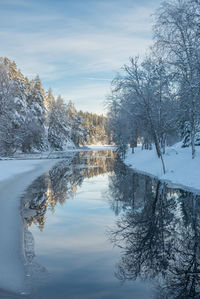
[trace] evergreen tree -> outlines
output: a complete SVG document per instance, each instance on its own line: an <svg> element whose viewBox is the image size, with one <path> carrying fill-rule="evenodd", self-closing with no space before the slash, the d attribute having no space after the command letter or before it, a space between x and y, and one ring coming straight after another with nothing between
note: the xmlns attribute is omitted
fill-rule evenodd
<svg viewBox="0 0 200 299"><path fill-rule="evenodd" d="M57 150L62 150L67 147L66 146L70 144L72 145L72 143L70 140L70 133L71 129L69 125L69 120L67 114L67 108L61 96L59 96L56 100L56 101L52 99L51 108L49 114L49 119L48 136L48 140L51 147Z"/></svg>

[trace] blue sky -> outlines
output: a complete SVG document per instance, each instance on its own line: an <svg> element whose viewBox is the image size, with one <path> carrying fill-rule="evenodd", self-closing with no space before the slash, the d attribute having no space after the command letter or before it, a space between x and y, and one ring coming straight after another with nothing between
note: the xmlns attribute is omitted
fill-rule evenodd
<svg viewBox="0 0 200 299"><path fill-rule="evenodd" d="M10 59L15 61L22 72L30 78L34 77L39 74L45 89L52 88L55 95L61 94L66 101L72 100L78 109L99 113L104 112L104 102L110 88L110 82L123 65L128 62L130 56L138 55L143 56L152 42L152 33L151 29L152 21L151 15L160 4L161 0L150 1L142 0L49 0L0 0L0 33L1 47L0 56L6 56Z"/></svg>

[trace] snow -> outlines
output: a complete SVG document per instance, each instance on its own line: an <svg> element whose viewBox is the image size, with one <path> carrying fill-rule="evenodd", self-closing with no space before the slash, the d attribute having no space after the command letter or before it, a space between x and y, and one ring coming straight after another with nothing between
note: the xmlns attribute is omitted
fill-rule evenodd
<svg viewBox="0 0 200 299"><path fill-rule="evenodd" d="M5 157L0 157L0 160L13 160L13 161L20 160L41 160L39 161L46 159L58 159L67 158L72 155L76 150L77 149L72 146L74 145L70 146L69 145L68 143L68 147L66 149L61 151L57 151L53 150L44 152L38 151L35 150L35 152L27 154L19 152L17 152L11 157L13 158ZM1 161L0 162L1 164Z"/></svg>
<svg viewBox="0 0 200 299"><path fill-rule="evenodd" d="M7 160L5 161L0 161L0 181L2 181L19 174L33 170L34 168L42 163L41 160Z"/></svg>
<svg viewBox="0 0 200 299"><path fill-rule="evenodd" d="M166 147L166 154L163 156L166 168L166 174L163 173L162 167L161 160L157 157L155 149L151 150L141 150L141 147L136 148L134 154L131 153L131 149L128 150L125 160L126 165L130 166L134 169L139 171L145 173L152 175L158 178L172 183L178 185L192 189L200 190L200 169L199 165L200 157L200 148L196 146L196 155L195 159L192 159L191 148L181 148L181 143L177 143L177 144L171 147Z"/></svg>
<svg viewBox="0 0 200 299"><path fill-rule="evenodd" d="M24 247L23 243L24 233L24 228L21 216L19 211L20 207L20 198L24 191L33 180L53 166L57 160L44 160L16 161L10 160L12 161L0 161L0 203L1 207L0 212L0 266L0 275L1 279L0 284L0 289L7 290L18 293L26 293L26 259L24 253Z"/></svg>
<svg viewBox="0 0 200 299"><path fill-rule="evenodd" d="M97 144L95 145L86 145L87 148L93 150L109 150L116 149L116 146L108 145Z"/></svg>

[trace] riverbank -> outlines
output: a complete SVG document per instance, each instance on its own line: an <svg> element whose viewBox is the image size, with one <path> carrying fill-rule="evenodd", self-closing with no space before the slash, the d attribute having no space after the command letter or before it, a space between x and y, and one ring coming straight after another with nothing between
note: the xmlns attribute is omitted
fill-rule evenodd
<svg viewBox="0 0 200 299"><path fill-rule="evenodd" d="M0 182L11 178L21 174L30 172L36 168L40 168L41 170L41 174L43 171L43 167L45 172L45 170L44 166L48 165L52 166L51 165L55 163L54 160L51 164L51 161L47 161L43 160L44 161L38 160L3 160L5 161L0 161Z"/></svg>
<svg viewBox="0 0 200 299"><path fill-rule="evenodd" d="M51 160L17 161L9 160L9 161L0 161L0 202L1 206L0 219L0 262L1 266L0 271L0 275L1 279L0 284L0 289L18 293L22 293L26 292L26 262L24 254L24 248L23 221L20 215L20 204L21 206L20 198L24 191L31 183L37 177L50 169L58 160Z"/></svg>
<svg viewBox="0 0 200 299"><path fill-rule="evenodd" d="M25 154L19 153L12 157L0 157L0 182L4 180L6 180L16 175L24 173L32 170L36 167L43 164L45 160L67 159L71 157L73 157L76 152L85 151L107 150L111 150L116 148L114 146L106 145L97 146L95 145L89 145L86 147L82 147L74 149L69 149L66 151L47 152L39 153Z"/></svg>
<svg viewBox="0 0 200 299"><path fill-rule="evenodd" d="M200 147L196 147L196 155L195 159L192 159L191 152L191 148L181 148L181 144L177 142L174 146L166 148L166 152L163 156L165 164L166 171L165 175L163 172L161 161L157 156L155 149L151 150L141 150L140 146L136 148L134 154L131 153L131 149L128 149L125 160L125 164L129 166L134 169L156 177L161 180L171 181L171 183L189 188L200 190L200 169L199 165L200 159Z"/></svg>

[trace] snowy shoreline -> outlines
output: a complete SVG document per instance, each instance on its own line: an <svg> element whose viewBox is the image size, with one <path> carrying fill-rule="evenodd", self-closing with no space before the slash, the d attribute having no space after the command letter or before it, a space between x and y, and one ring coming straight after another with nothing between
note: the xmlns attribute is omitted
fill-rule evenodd
<svg viewBox="0 0 200 299"><path fill-rule="evenodd" d="M0 161L0 192L1 196L0 201L1 205L0 222L0 237L1 241L0 248L0 262L1 266L0 271L1 282L0 283L0 289L10 291L16 293L22 293L26 292L26 260L24 254L23 236L24 226L20 213L20 209L21 203L20 198L26 188L31 184L33 180L53 167L57 160L31 161L26 160L24 161Z"/></svg>
<svg viewBox="0 0 200 299"><path fill-rule="evenodd" d="M141 150L140 146L135 149L135 153L132 154L131 149L128 149L124 162L128 166L139 172L155 177L169 184L185 189L193 191L200 192L200 169L199 165L200 157L200 148L196 146L196 155L195 159L192 159L191 152L191 148L181 148L181 142L171 147L166 147L166 152L163 156L166 168L166 172L164 175L162 168L161 160L158 158L155 150Z"/></svg>
<svg viewBox="0 0 200 299"><path fill-rule="evenodd" d="M112 145L88 145L84 146L75 148L69 148L65 150L61 151L56 151L38 152L26 154L24 153L17 153L12 156L5 156L7 157L0 156L0 161L15 160L30 160L57 159L68 157L69 153L71 155L72 153L77 152L84 151L103 150L109 150L116 149L116 146Z"/></svg>
<svg viewBox="0 0 200 299"><path fill-rule="evenodd" d="M86 147L82 147L73 149L69 149L65 151L49 152L38 153L30 154L19 154L14 157L12 157L0 158L0 183L3 181L8 179L16 175L17 175L34 170L35 167L39 167L43 163L48 163L49 160L65 159L70 157L74 155L76 152L84 151L111 150L116 148L114 146L106 145L101 146L99 145L89 145Z"/></svg>

